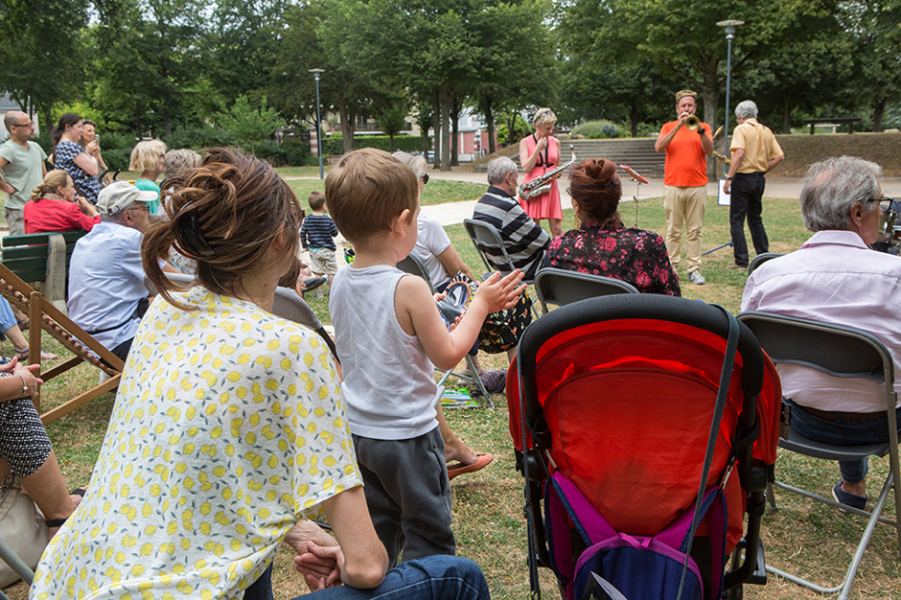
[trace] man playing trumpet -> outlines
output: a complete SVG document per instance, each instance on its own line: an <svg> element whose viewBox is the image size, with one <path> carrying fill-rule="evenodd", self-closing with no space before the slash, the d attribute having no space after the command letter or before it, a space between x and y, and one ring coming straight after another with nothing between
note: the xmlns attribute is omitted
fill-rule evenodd
<svg viewBox="0 0 901 600"><path fill-rule="evenodd" d="M664 204L667 223L665 242L671 263L675 271L680 261L683 224L686 230L687 245L686 254L687 268L690 281L697 285L704 285L706 281L700 272L701 258L701 235L706 198L707 172L707 157L713 152L713 145L709 125L702 122L695 115L697 108L697 94L690 90L682 90L676 93L678 119L667 123L662 127L654 148L659 152L666 151L665 168Z"/></svg>

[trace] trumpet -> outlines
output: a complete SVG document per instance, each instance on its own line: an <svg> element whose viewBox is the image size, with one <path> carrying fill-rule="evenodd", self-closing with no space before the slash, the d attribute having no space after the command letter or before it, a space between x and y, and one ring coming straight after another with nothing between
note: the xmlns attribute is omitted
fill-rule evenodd
<svg viewBox="0 0 901 600"><path fill-rule="evenodd" d="M688 130L693 131L697 130L701 123L700 119L695 115L691 115L685 121L684 125Z"/></svg>
<svg viewBox="0 0 901 600"><path fill-rule="evenodd" d="M571 144L570 148L571 152L571 160L568 162L554 169L519 186L518 190L520 197L524 200L528 200L540 196L549 192L552 186L549 182L559 173L568 168L577 161L574 152L574 148Z"/></svg>

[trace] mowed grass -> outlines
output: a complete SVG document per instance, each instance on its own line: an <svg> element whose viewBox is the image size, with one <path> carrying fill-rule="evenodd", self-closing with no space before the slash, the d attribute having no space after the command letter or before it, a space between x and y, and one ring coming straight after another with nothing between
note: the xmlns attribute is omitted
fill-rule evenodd
<svg viewBox="0 0 901 600"><path fill-rule="evenodd" d="M495 395L495 407L446 412L452 428L474 451L494 453L495 461L485 469L453 480L455 529L459 555L473 559L483 568L494 599L525 599L529 597L525 522L522 515L522 478L515 469L504 395ZM835 585L847 569L863 526L862 520L783 492L776 493L781 510L764 515L763 536L768 564L804 575L824 585ZM110 393L47 427L70 486L86 484L105 432L114 399ZM864 558L850 598L901 598L897 544L891 528L879 525ZM684 265L678 270L684 297L720 304L736 314L740 308L741 294L747 278L745 273L725 269L732 261L731 248L724 248L704 257L702 270L709 284L700 288L687 281ZM772 252L790 252L810 236L803 226L796 200L767 200L763 211ZM836 464L783 453L776 466L779 478L826 495L839 476ZM44 407L54 406L96 381L97 371L83 366L43 387ZM703 244L705 252L729 242L728 208L715 205L715 198L708 198ZM745 598L782 600L821 598L812 592L772 576L766 586L745 586ZM301 579L293 570L290 551L281 550L277 559L274 580L276 598L290 598L306 592ZM661 198L639 201L638 226L663 234L665 220ZM461 224L446 228L456 249L477 274L483 267ZM870 497L878 495L877 481L887 473L887 459L871 459ZM558 597L552 574L541 569L542 589L549 599ZM322 321L329 324L327 298L307 299ZM625 201L620 208L624 222L630 226L635 224L635 204ZM505 367L503 355L483 355L479 358L487 367ZM12 600L21 600L27 593L23 583L9 590ZM564 211L564 230L573 227L572 210ZM50 348L64 357L66 352L51 343ZM889 500L886 512L893 515L893 500Z"/></svg>
<svg viewBox="0 0 901 600"><path fill-rule="evenodd" d="M432 205L469 200L475 200L481 197L484 193L486 186L482 184L437 179L433 178L424 188L421 198L421 205ZM311 191L324 191L324 181L317 179L288 179L287 182L300 200L303 207L309 213L307 199Z"/></svg>

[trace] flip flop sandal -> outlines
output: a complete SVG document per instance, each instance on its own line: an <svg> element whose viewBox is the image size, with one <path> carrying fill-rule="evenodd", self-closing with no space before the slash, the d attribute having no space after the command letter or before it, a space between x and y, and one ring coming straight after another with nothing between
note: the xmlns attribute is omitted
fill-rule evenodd
<svg viewBox="0 0 901 600"><path fill-rule="evenodd" d="M482 469L493 461L493 454L489 454L479 454L477 459L474 463L467 465L457 462L447 466L448 474L448 479L451 480L462 474L475 472Z"/></svg>
<svg viewBox="0 0 901 600"><path fill-rule="evenodd" d="M27 362L29 357L29 350L21 351L15 350L15 353L21 363ZM49 360L53 360L58 358L58 356L54 354L42 351L41 354L41 360L44 361Z"/></svg>

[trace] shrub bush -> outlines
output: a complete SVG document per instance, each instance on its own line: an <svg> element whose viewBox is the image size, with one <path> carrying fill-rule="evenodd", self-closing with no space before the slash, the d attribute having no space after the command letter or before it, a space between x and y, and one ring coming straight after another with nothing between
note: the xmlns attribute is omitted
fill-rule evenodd
<svg viewBox="0 0 901 600"><path fill-rule="evenodd" d="M390 140L389 136L355 136L354 141L354 149L367 148L375 148L383 150L387 152L391 151ZM421 152L422 146L422 140L421 136L399 136L394 136L394 151L401 150L407 152ZM325 156L343 154L343 137L339 134L333 134L323 140L323 153Z"/></svg>
<svg viewBox="0 0 901 600"><path fill-rule="evenodd" d="M583 135L587 138L592 139L598 139L626 137L626 132L616 124L607 120L599 120L595 121L589 121L581 124L574 127L571 133L574 135Z"/></svg>
<svg viewBox="0 0 901 600"><path fill-rule="evenodd" d="M268 161L275 166L303 166L307 164L310 153L308 148L305 144L296 142L283 142L280 144L273 140L266 140L257 143L255 146L255 154L257 158ZM242 148L246 153L250 154L250 147Z"/></svg>

